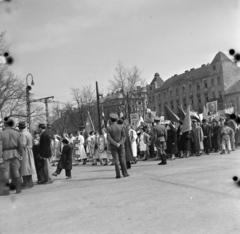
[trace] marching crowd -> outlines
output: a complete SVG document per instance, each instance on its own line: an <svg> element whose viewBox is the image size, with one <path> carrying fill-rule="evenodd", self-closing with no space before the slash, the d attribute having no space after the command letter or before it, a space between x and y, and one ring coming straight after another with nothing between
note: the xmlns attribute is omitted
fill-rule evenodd
<svg viewBox="0 0 240 234"><path fill-rule="evenodd" d="M162 160L158 165L163 165L167 164L167 159L173 160L177 157L180 158L189 157L194 155L198 156L214 152L222 154L229 153L237 148L240 143L240 127L234 119L237 117L222 119L214 119L210 121L203 119L202 122L196 118L192 118L192 129L188 131L182 132L183 122L169 122L169 124L162 124L159 117L154 119L154 123L150 124L143 123L136 130L130 125L126 125L122 119L119 119L117 114L112 113L110 116L110 124L107 128L103 128L100 133L93 131L88 132L64 133L62 136L56 135L51 136L47 130L45 124L39 124L38 132L33 136L29 133L25 122L20 122L17 126L12 118L4 118L4 124L5 128L0 134L0 140L1 144L0 153L0 195L9 195L11 190L16 190L17 195L23 189L33 188L34 184L32 175L37 174L37 184L51 184L53 181L53 176L58 176L64 168L65 169L66 179L71 179L71 174L72 166L79 164L80 160L84 166L89 162L93 165L115 165L116 178L121 178L120 169L123 177L129 177L128 171L133 163L137 163L138 159L145 161L153 157L157 160ZM51 166L56 166L56 171L52 173Z"/></svg>

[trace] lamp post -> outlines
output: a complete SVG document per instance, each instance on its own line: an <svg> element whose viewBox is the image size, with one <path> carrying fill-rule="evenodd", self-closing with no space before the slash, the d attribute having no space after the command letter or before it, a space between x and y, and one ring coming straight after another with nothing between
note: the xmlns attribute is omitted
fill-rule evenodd
<svg viewBox="0 0 240 234"><path fill-rule="evenodd" d="M33 76L30 72L26 77L26 99L27 115L27 120L29 127L29 131L31 134L31 123L30 108L30 89L31 91L33 84L34 86ZM28 77L31 76L32 80L32 82L31 80L31 86L29 84L28 83Z"/></svg>

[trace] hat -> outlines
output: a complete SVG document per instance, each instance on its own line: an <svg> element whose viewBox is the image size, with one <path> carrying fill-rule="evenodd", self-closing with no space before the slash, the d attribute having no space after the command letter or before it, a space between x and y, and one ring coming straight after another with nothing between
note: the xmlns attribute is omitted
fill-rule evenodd
<svg viewBox="0 0 240 234"><path fill-rule="evenodd" d="M115 113L111 113L110 116L111 119L117 120L118 119L118 115Z"/></svg>
<svg viewBox="0 0 240 234"><path fill-rule="evenodd" d="M202 122L203 123L207 122L207 120L205 119L203 119Z"/></svg>
<svg viewBox="0 0 240 234"><path fill-rule="evenodd" d="M10 127L14 127L15 123L15 121L11 118L9 117L5 117L4 120L4 125Z"/></svg>
<svg viewBox="0 0 240 234"><path fill-rule="evenodd" d="M46 128L46 125L42 123L38 125L39 128L44 129Z"/></svg>
<svg viewBox="0 0 240 234"><path fill-rule="evenodd" d="M160 118L159 117L155 117L154 120L155 122L159 122L160 120Z"/></svg>
<svg viewBox="0 0 240 234"><path fill-rule="evenodd" d="M24 122L19 122L18 127L19 129L23 129L26 128L26 123Z"/></svg>
<svg viewBox="0 0 240 234"><path fill-rule="evenodd" d="M70 142L65 138L62 140L62 143L67 144Z"/></svg>

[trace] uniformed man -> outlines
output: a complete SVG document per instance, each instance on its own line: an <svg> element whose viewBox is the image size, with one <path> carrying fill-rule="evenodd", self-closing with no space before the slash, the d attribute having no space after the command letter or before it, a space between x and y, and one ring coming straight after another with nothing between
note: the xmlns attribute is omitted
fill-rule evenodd
<svg viewBox="0 0 240 234"><path fill-rule="evenodd" d="M112 123L107 129L107 138L110 143L110 147L114 163L115 167L116 174L116 178L121 178L119 166L119 160L120 162L120 163L122 174L124 177L128 177L129 176L127 172L126 166L125 155L124 143L126 139L125 132L122 125L118 125L116 122L118 118L118 115L114 113L111 113L110 115L110 119Z"/></svg>
<svg viewBox="0 0 240 234"><path fill-rule="evenodd" d="M5 184L9 182L10 171L11 169L12 184L14 184L16 188L16 192L17 194L21 193L21 179L19 171L20 167L20 162L22 159L23 148L20 134L17 130L13 129L14 125L15 125L14 120L8 117L4 118L4 123L5 129L2 133L1 142L2 140L2 160L0 163L0 194L1 196L6 195L10 195L9 189L6 188Z"/></svg>
<svg viewBox="0 0 240 234"><path fill-rule="evenodd" d="M160 118L156 117L154 120L154 121L156 124L156 126L154 126L153 130L155 137L155 143L158 153L158 157L162 158L161 159L161 162L157 164L159 165L163 165L167 164L166 159L166 155L165 151L166 147L167 133L165 126L160 124Z"/></svg>

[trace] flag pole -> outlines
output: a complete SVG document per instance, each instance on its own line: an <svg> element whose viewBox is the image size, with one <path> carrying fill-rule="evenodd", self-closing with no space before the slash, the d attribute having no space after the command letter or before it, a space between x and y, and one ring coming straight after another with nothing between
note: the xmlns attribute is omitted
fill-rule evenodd
<svg viewBox="0 0 240 234"><path fill-rule="evenodd" d="M100 109L99 98L98 83L97 81L96 84L96 88L97 102L98 117L99 134L101 135L102 134L101 127L101 120Z"/></svg>

